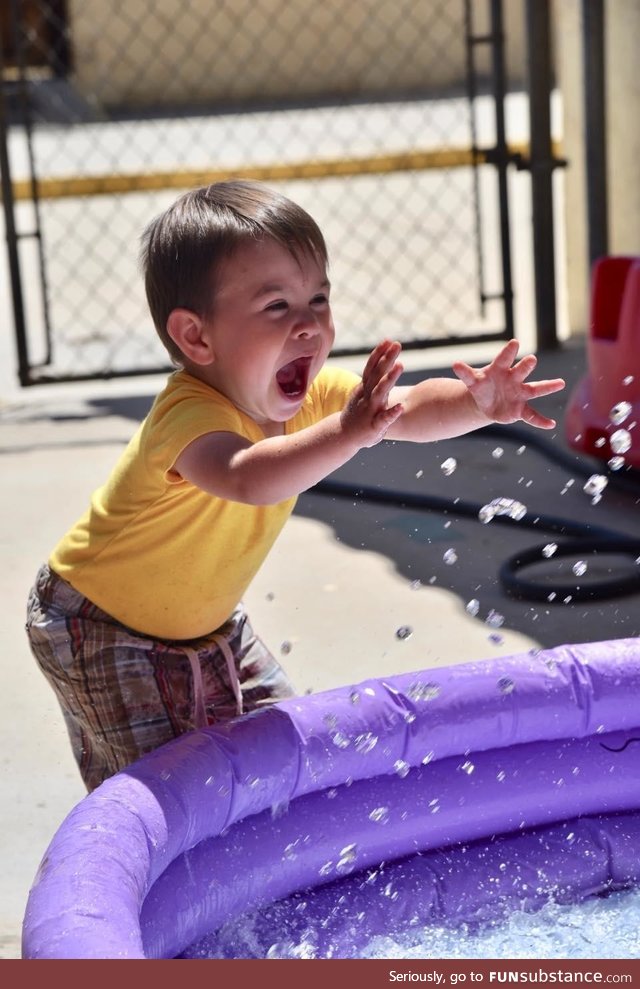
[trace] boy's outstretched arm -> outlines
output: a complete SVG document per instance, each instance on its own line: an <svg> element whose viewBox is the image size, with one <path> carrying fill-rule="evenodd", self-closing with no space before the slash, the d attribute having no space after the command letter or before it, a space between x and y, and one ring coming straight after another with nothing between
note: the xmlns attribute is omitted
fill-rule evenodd
<svg viewBox="0 0 640 989"><path fill-rule="evenodd" d="M458 436L491 423L511 423L521 420L539 428L552 429L556 421L545 416L530 405L531 400L559 391L565 384L561 378L532 382L526 380L536 366L537 358L530 354L514 364L519 346L517 340L510 340L487 366L476 369L459 360L452 365L458 379L439 378L427 379L413 386L394 388L390 395L390 402L400 402L405 410L387 431L387 438L420 441L429 441ZM401 345L396 345L398 355Z"/></svg>
<svg viewBox="0 0 640 989"><path fill-rule="evenodd" d="M374 349L367 362L361 381L354 389L345 408L309 427L288 435L271 436L254 443L232 432L212 432L195 439L179 455L172 469L183 478L211 494L228 500L257 505L273 504L305 491L347 461L361 448L374 445L384 438L390 425L402 414L402 405L390 401L390 394L403 369L397 361L399 347L386 340Z"/></svg>

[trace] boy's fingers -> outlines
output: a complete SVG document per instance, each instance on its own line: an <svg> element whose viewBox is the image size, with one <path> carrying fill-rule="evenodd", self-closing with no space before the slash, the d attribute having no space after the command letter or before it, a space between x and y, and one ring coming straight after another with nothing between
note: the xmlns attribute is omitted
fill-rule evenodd
<svg viewBox="0 0 640 989"><path fill-rule="evenodd" d="M556 425L556 421L539 413L538 411L527 405L523 410L522 419L529 424L538 428L549 429L553 429Z"/></svg>
<svg viewBox="0 0 640 989"><path fill-rule="evenodd" d="M373 376L381 377L385 371L388 363L396 358L401 351L401 347L399 343L387 340L382 340L374 349L369 356L362 375L362 379L368 383L369 392L373 386L369 383L369 379Z"/></svg>
<svg viewBox="0 0 640 989"><path fill-rule="evenodd" d="M505 368L510 367L517 354L519 347L519 343L517 340L513 339L508 342L496 356L493 361L493 365Z"/></svg>
<svg viewBox="0 0 640 989"><path fill-rule="evenodd" d="M452 369L458 378L468 387L472 386L476 380L476 375L474 369L467 364L461 361L457 361L452 365Z"/></svg>
<svg viewBox="0 0 640 989"><path fill-rule="evenodd" d="M533 382L526 385L527 391L532 398L537 398L557 392L561 390L565 387L565 381L559 378L557 379L549 379L538 382Z"/></svg>
<svg viewBox="0 0 640 989"><path fill-rule="evenodd" d="M534 370L537 365L537 357L534 355L527 355L520 360L512 369L512 373L516 378L518 380L522 381Z"/></svg>

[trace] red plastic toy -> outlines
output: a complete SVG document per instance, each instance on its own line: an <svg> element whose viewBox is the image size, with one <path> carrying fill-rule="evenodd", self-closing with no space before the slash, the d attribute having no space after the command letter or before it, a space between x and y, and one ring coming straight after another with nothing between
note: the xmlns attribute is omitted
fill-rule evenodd
<svg viewBox="0 0 640 989"><path fill-rule="evenodd" d="M602 257L593 265L590 333L587 345L588 372L573 390L568 403L565 419L566 440L575 448L607 461L617 458L612 464L640 469L640 256Z"/></svg>

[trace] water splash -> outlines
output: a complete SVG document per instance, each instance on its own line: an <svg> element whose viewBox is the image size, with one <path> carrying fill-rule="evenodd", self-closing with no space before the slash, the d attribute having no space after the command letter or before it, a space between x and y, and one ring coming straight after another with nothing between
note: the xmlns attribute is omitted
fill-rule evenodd
<svg viewBox="0 0 640 989"><path fill-rule="evenodd" d="M632 443L632 439L630 433L625 429L619 429L612 434L609 441L610 442L610 446L614 454L624 454L630 450Z"/></svg>
<svg viewBox="0 0 640 989"><path fill-rule="evenodd" d="M478 514L479 520L484 524L488 524L496 515L506 515L515 520L519 521L525 516L527 511L526 506L516 500L504 497L500 497L493 500L481 508Z"/></svg>
<svg viewBox="0 0 640 989"><path fill-rule="evenodd" d="M609 413L610 422L615 425L620 425L628 418L632 411L632 407L630 403L626 401L621 401L612 407Z"/></svg>

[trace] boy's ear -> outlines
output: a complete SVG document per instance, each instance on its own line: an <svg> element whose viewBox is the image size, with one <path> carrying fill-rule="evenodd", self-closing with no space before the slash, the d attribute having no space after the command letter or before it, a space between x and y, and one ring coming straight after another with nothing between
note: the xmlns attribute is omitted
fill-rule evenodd
<svg viewBox="0 0 640 989"><path fill-rule="evenodd" d="M210 365L214 359L213 349L207 335L203 331L203 321L197 313L185 308L176 308L170 312L167 322L167 333L186 358L193 363L202 366Z"/></svg>

